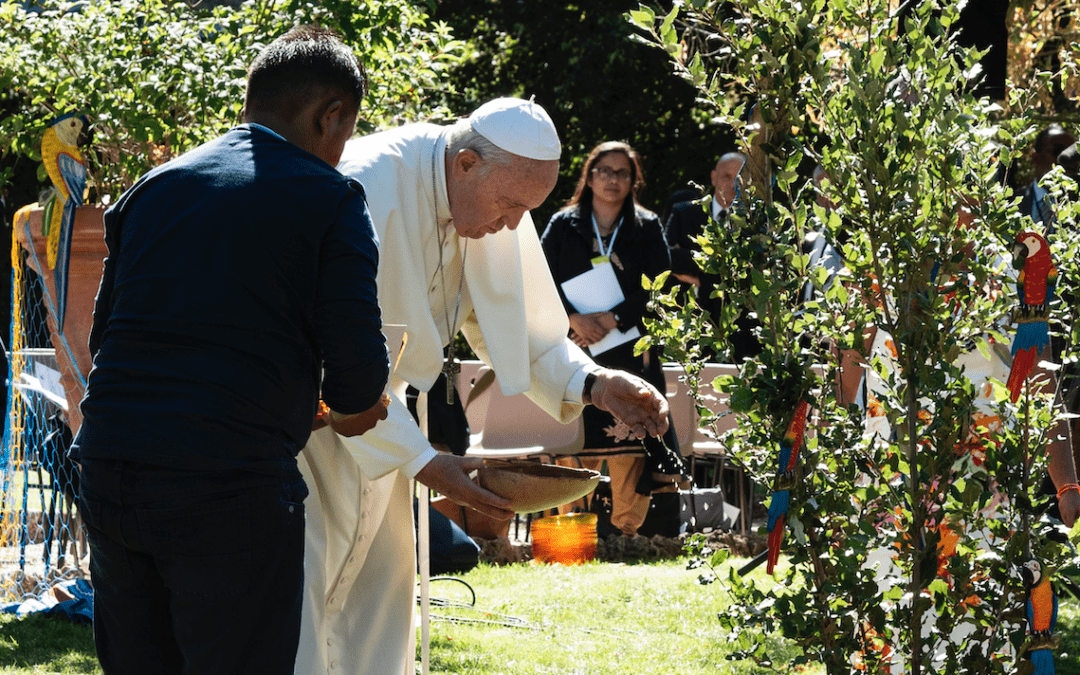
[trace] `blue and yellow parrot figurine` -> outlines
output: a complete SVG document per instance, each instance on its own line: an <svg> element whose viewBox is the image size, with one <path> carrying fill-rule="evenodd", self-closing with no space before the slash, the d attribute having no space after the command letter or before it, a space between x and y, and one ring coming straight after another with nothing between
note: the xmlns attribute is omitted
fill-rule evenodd
<svg viewBox="0 0 1080 675"><path fill-rule="evenodd" d="M768 513L768 542L767 573L771 575L778 560L785 530L791 490L795 487L798 479L796 469L798 457L804 438L808 406L807 401L803 400L797 405L780 445L779 463Z"/></svg>
<svg viewBox="0 0 1080 675"><path fill-rule="evenodd" d="M1041 564L1035 560L1029 560L1021 569L1027 591L1026 610L1029 637L1028 646L1029 659L1034 667L1033 675L1054 675L1055 671L1052 650L1058 645L1053 633L1055 628L1058 608L1058 602L1048 574L1044 574Z"/></svg>
<svg viewBox="0 0 1080 675"><path fill-rule="evenodd" d="M53 270L56 293L57 326L62 330L66 306L68 268L75 209L83 203L86 178L86 167L77 145L79 135L85 125L85 118L72 114L67 114L56 119L46 130L41 144L42 158L47 172L56 189L55 194L45 204L43 218L43 234L46 238L47 264Z"/></svg>
<svg viewBox="0 0 1080 675"><path fill-rule="evenodd" d="M1025 231L1018 235L1013 255L1013 266L1020 270L1017 280L1019 312L1016 318L1018 326L1011 350L1013 359L1006 385L1014 403L1018 400L1024 384L1034 365L1040 351L1050 343L1048 330L1049 304L1053 297L1058 273L1051 256L1049 244L1043 236L1035 232Z"/></svg>

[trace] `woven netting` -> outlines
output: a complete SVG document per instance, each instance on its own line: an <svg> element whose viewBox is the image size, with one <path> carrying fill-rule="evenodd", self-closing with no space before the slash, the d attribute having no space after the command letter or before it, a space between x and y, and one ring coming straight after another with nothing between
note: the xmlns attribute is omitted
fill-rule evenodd
<svg viewBox="0 0 1080 675"><path fill-rule="evenodd" d="M56 305L34 267L43 268L12 236L12 298L11 343L7 352L9 374L6 428L0 466L0 601L11 602L41 596L60 580L86 576L86 547L80 532L75 504L79 477L66 453L72 439L65 412L67 404L61 382L61 364L72 361L56 358L56 349L49 337L47 311ZM60 350L71 351L60 336ZM81 381L81 373L71 373L67 375Z"/></svg>

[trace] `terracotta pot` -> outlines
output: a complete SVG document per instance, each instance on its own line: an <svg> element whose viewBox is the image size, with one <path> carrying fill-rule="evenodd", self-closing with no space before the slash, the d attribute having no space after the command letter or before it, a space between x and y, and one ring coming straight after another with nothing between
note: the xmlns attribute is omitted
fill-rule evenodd
<svg viewBox="0 0 1080 675"><path fill-rule="evenodd" d="M93 320L94 301L99 287L107 250L104 240L103 215L106 207L96 206L81 206L76 211L70 254L66 313L63 334L68 346L60 338L57 318L54 314L56 292L52 269L48 269L45 238L42 234L42 209L33 204L19 210L14 217L14 235L24 250L28 251L27 264L41 276L48 293L44 300L51 340L55 350L68 405L68 423L74 435L82 421L78 406L84 394L84 383L92 363L88 343Z"/></svg>

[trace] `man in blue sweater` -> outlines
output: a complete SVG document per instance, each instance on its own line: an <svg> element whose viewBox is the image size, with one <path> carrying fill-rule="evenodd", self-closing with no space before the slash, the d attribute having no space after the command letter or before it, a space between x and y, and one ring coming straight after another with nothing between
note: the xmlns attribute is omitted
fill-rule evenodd
<svg viewBox="0 0 1080 675"><path fill-rule="evenodd" d="M387 416L382 396L389 370L376 294L377 243L361 186L334 169L354 126L367 81L354 55L331 32L300 27L271 43L249 70L243 125L145 175L105 214L107 256L89 345L95 361L81 408L84 418L70 453L82 468L80 509L89 537L95 597L95 641L105 674L231 673L292 674L298 642L303 575L305 485L295 461L311 430L320 393L331 410L331 422L342 434L362 433Z"/></svg>

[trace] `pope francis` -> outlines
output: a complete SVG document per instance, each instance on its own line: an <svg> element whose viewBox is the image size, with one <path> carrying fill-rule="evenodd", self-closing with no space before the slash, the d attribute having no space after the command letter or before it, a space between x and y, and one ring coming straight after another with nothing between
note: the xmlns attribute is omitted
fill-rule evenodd
<svg viewBox="0 0 1080 675"><path fill-rule="evenodd" d="M349 141L338 169L363 183L380 243L378 290L384 324L404 324L409 337L392 380L389 417L364 436L343 437L327 426L313 433L299 460L312 496L307 503L305 586L302 632L296 667L297 674L412 675L415 646L413 614L416 565L409 477L489 516L509 519L508 501L477 486L468 476L482 461L439 453L430 446L403 403L407 384L426 392L441 373L455 364L444 361L444 348L461 329L476 354L494 369L507 396L523 392L554 417L567 423L589 403L613 412L640 436L662 434L667 428L668 406L660 393L636 376L598 367L567 338L568 324L528 211L541 205L556 184L561 146L550 116L533 101L505 98L488 102L451 127L416 124Z"/></svg>

